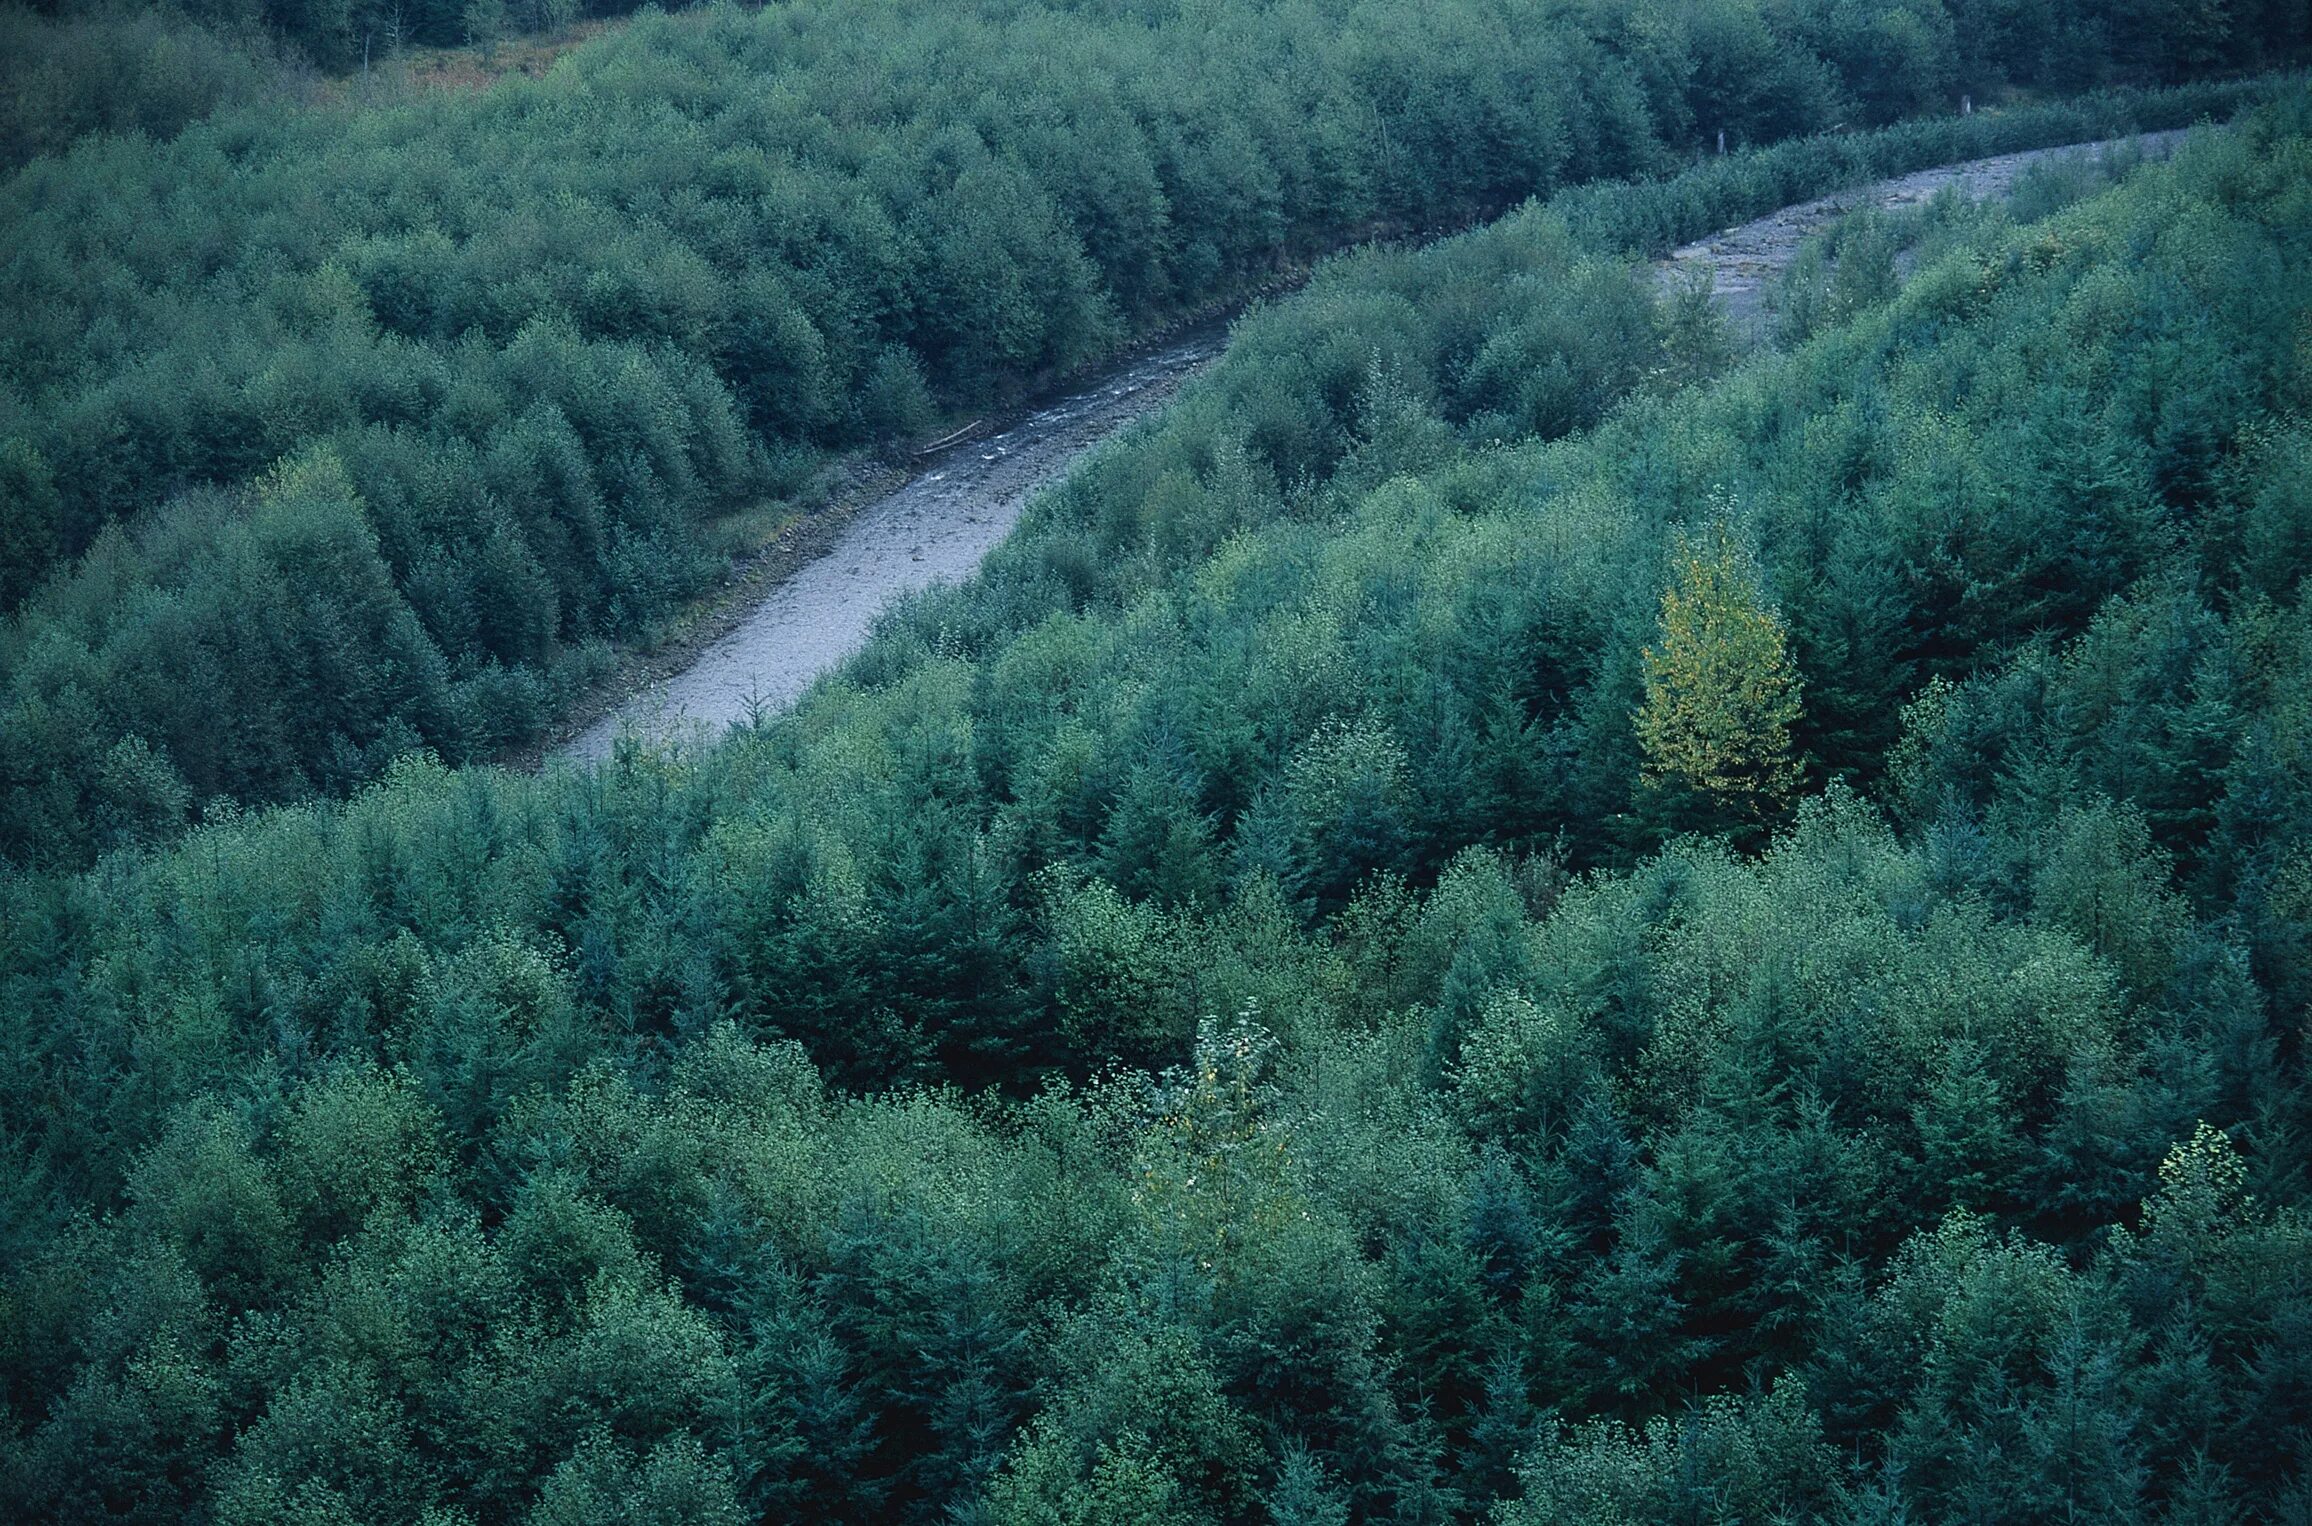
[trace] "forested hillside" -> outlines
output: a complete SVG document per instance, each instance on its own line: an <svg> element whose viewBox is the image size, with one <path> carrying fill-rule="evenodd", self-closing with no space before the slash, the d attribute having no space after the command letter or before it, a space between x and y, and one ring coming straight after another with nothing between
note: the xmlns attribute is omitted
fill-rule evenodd
<svg viewBox="0 0 2312 1526"><path fill-rule="evenodd" d="M370 21L343 7L220 17L196 47L143 14L8 22L32 47L17 84L33 120L115 128L28 163L0 195L0 856L19 864L80 865L111 844L166 836L209 806L343 793L418 747L459 762L522 743L810 490L826 454L910 438L944 415L1000 401L1350 238L1451 226L1578 180L1679 169L1722 131L1734 147L1951 111L1958 97L2172 80L2301 58L2310 34L2300 8L1905 3L1795 8L1742 1L1655 8L1451 4L796 4L645 17L562 58L545 78L376 105L257 106L214 39L258 22L321 56ZM2207 87L1987 118L1907 142L1960 150L2050 141L2082 125L2177 125L2234 108L2253 88ZM178 93L145 111L137 82L156 70ZM1857 158L1824 145L1813 162L1852 173Z"/></svg>
<svg viewBox="0 0 2312 1526"><path fill-rule="evenodd" d="M525 776L406 759L351 800L212 817L170 845L114 851L85 873L0 877L3 1491L33 1519L496 1522L2289 1521L2312 1515L2312 1305L2304 1023L2312 988L2312 438L2312 97L2299 89L2112 186L2047 176L2005 210L1943 207L1839 230L1786 288L1781 346L1742 358L1703 301L1663 298L1621 252L1995 126L1940 127L1728 157L1672 182L1577 192L1418 252L1361 252L1244 321L1214 373L1038 505L977 581L918 600L801 708L698 755L629 748L602 770ZM266 469L260 514L211 537L252 562L294 544L292 597L379 552L344 517L368 441L419 436L410 422ZM191 517L102 555L203 543ZM108 768L160 779L153 748L121 742Z"/></svg>
<svg viewBox="0 0 2312 1526"><path fill-rule="evenodd" d="M1912 92L1946 73L1958 87L1984 93L2004 85L2073 90L2118 79L2173 80L2215 68L2269 67L2302 41L2303 16L2285 0L2242 0L2214 7L2173 0L2114 5L2094 0L2046 0L2032 5L1965 0L1850 7L1817 3L1757 11L1722 1L1711 5L1638 9L1617 29L1650 35L1637 49L1658 75L1701 67L1727 80L1762 61L1757 28L1763 20L1775 44L1815 49L1869 91ZM115 0L10 0L9 11L31 23L37 35L27 39L53 80L73 85L116 45L102 34L124 28L197 40L205 36L257 42L338 74L389 61L405 49L470 45L482 50L521 33L565 34L575 23L645 10L633 0L173 0L144 8ZM1083 0L1060 8L1096 17L1145 22L1171 19L1180 9L1166 0ZM170 71L154 62L116 79L114 92L168 94ZM1601 17L1569 5L1549 18L1561 24L1596 26ZM975 6L984 15L1001 15L1020 7L1008 4ZM1902 78L1923 68L1927 80Z"/></svg>

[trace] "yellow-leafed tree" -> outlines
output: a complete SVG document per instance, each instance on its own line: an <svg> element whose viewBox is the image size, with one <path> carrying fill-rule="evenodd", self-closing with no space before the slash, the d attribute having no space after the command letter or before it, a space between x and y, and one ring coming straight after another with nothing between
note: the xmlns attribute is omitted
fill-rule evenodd
<svg viewBox="0 0 2312 1526"><path fill-rule="evenodd" d="M1634 722L1644 755L1643 778L1651 788L1683 787L1744 822L1760 822L1788 802L1801 781L1801 769L1792 749L1791 726L1801 715L1800 682L1789 657L1786 623L1764 599L1752 561L1720 525L1698 539L1681 535L1673 558L1672 581L1663 594L1657 640L1643 650L1644 698Z"/></svg>

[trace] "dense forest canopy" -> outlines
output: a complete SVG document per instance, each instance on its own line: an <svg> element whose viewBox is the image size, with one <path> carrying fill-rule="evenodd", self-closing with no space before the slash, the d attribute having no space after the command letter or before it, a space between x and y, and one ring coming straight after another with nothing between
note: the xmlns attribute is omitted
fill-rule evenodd
<svg viewBox="0 0 2312 1526"><path fill-rule="evenodd" d="M2003 209L1943 202L1834 229L1783 283L1776 345L1744 356L1693 294L1663 296L1625 253L1842 180L2100 121L2112 102L1741 152L1670 179L1576 190L1420 251L1365 250L1248 317L1209 377L1040 501L976 581L911 603L833 683L711 752L625 750L601 770L519 775L404 755L349 800L208 816L176 840L135 845L189 788L168 744L99 728L109 795L60 795L44 832L117 847L86 870L0 876L2 1491L34 1519L460 1523L1007 1522L2298 1521L2312 1514L2312 1312L2306 1006L2312 999L2312 98L2298 85L2161 164L2043 175ZM761 252L722 267L701 229L760 235L649 165L661 130L717 165L718 112L785 111L785 95L717 105L712 59L808 25L802 9L648 25L535 88L335 125L313 151L376 179L299 183L303 121L196 128L171 147L98 141L13 183L20 220L171 194L151 165L208 166L184 212L8 266L55 328L10 458L55 525L79 524L61 439L161 377L187 451L255 378L344 364L346 401L91 548L23 606L12 663L90 663L132 611L152 652L198 651L208 619L255 647L308 619L347 655L276 700L303 736L380 669L510 684L521 650L460 670L425 598L509 619L528 605L424 582L533 561L530 641L566 642L631 591L609 574L570 604L522 528L582 522L511 494L593 493L599 546L662 567L773 446L853 439L856 376L897 373L908 411L1001 383L987 352L919 330L915 299L820 329L836 298L945 288L1024 309L1020 375L1350 218L1452 216L1517 189L1426 169L1418 204L1368 137L1265 112L1335 75L1240 65L1177 122L1234 168L1137 244L957 241L1061 272L1032 302L997 267L943 276L932 244L831 277ZM1456 69L1565 71L1551 177L1658 160L1680 136L1629 49L1652 12L1611 10L1449 53ZM731 270L777 284L829 377L809 418L765 421L714 345ZM1251 58L1301 11L961 11L925 28L1182 26L1200 66ZM565 216L620 230L578 187L620 161L643 202L631 283L589 313L586 267L545 259ZM510 163L434 145L584 110L597 135ZM299 244L330 198L354 228L370 195L472 225ZM15 700L6 746L70 693L99 714L131 662ZM851 137L729 171L804 196ZM1049 155L989 152L928 183L1032 186ZM897 224L875 193L825 204L826 250ZM1405 129L1488 96L1465 78L1390 128L1393 155L1448 154ZM1506 12L1404 11L1415 37ZM1375 11L1338 39L1392 58ZM2134 98L2196 115L2220 93Z"/></svg>
<svg viewBox="0 0 2312 1526"><path fill-rule="evenodd" d="M1722 132L1733 147L1846 128L1806 163L1819 188L1876 165L1851 130L1924 114L1942 130L1879 144L1882 163L2055 140L2084 126L2175 125L2231 111L2252 89L2192 88L1950 123L1955 102L2094 85L2149 86L2301 59L2311 35L2301 4L1687 3L894 4L795 3L653 15L490 90L287 108L238 75L237 27L340 68L383 13L335 7L187 12L198 39L152 12L5 13L13 99L45 147L0 192L0 859L82 865L110 845L167 836L210 806L344 793L416 748L467 761L528 741L622 650L647 641L788 503L807 500L825 455L917 436L937 418L998 402L1348 239L1456 225L1579 180L1677 170ZM407 36L451 41L433 10L394 6Z"/></svg>

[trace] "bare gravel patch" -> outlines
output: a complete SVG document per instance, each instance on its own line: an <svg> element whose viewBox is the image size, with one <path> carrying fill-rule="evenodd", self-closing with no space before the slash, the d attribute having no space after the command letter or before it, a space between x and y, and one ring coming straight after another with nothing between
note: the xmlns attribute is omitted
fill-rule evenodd
<svg viewBox="0 0 2312 1526"><path fill-rule="evenodd" d="M1755 342L1772 322L1765 298L1776 277L1792 263L1804 243L1850 213L1866 209L1886 211L1922 204L1947 189L1975 202L2005 198L2025 171L2040 164L2080 158L2101 159L2124 148L2150 158L2164 158L2188 133L2176 130L2003 155L1936 167L1786 207L1767 216L1680 247L1655 264L1662 290L1676 290L1693 281L1707 280L1717 302L1738 334Z"/></svg>
<svg viewBox="0 0 2312 1526"><path fill-rule="evenodd" d="M863 646L877 616L904 594L969 576L1016 522L1030 495L1064 476L1083 455L1158 408L1219 355L1226 335L1215 326L1131 361L1088 388L1032 412L998 432L970 435L923 458L906 483L847 517L831 548L799 565L671 674L652 680L552 752L580 763L607 757L618 735L630 733L651 741L710 741L737 723L789 708L812 683ZM2105 156L2126 144L2148 157L2163 157L2186 134L2165 132L1992 157L1934 168L1795 205L1682 247L1656 265L1664 290L1705 278L1736 329L1754 340L1767 325L1766 291L1808 238L1863 207L1890 210L1923 202L1948 189L1976 201L2006 196L2031 166L2068 157Z"/></svg>
<svg viewBox="0 0 2312 1526"><path fill-rule="evenodd" d="M812 682L861 648L877 616L904 594L969 576L1016 522L1030 495L1065 475L1080 457L1163 404L1219 354L1226 336L1216 325L1126 364L1087 389L1042 407L999 431L970 435L923 458L913 479L850 517L830 550L798 568L679 672L649 684L561 746L554 755L578 761L602 760L622 732L657 742L711 740L736 724L790 707Z"/></svg>

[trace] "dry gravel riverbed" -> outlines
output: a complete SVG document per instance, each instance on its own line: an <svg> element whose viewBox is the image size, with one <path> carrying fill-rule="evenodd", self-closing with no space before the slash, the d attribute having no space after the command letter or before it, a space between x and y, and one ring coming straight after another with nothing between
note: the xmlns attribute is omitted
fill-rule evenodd
<svg viewBox="0 0 2312 1526"><path fill-rule="evenodd" d="M1803 243L1847 214L1868 208L1889 211L1926 202L1947 189L1975 202L2007 196L2023 173L2034 166L2068 159L2101 158L2124 146L2149 158L2163 157L2188 134L2179 130L2022 152L1940 166L1804 202L1678 248L1656 264L1663 290L1671 290L1691 281L1707 279L1716 300L1738 334L1756 341L1773 321L1766 298L1775 278L1794 261Z"/></svg>
<svg viewBox="0 0 2312 1526"><path fill-rule="evenodd" d="M875 618L901 595L968 575L1013 526L1032 493L1062 477L1081 456L1165 402L1221 351L1226 331L1214 326L1123 366L1094 387L1034 411L1012 425L936 452L908 483L853 516L830 552L800 568L684 670L642 690L558 749L556 755L581 761L605 758L622 730L658 741L710 738L753 715L786 709L813 681L862 647Z"/></svg>
<svg viewBox="0 0 2312 1526"><path fill-rule="evenodd" d="M1094 387L1028 414L1009 428L949 447L930 457L908 483L853 516L830 552L800 567L684 669L645 687L554 751L578 762L602 759L622 731L653 740L709 740L753 715L787 709L812 682L862 647L876 617L900 597L936 582L964 579L1011 529L1032 493L1062 477L1084 454L1160 406L1218 355L1226 334L1216 326L1125 365ZM1892 209L1924 201L1948 187L1976 201L2006 195L2026 168L2056 158L2106 154L2124 143L2152 157L2166 153L2184 134L2172 132L1993 157L1935 168L1796 205L1681 248L1657 265L1664 288L1706 276L1736 329L1755 338L1769 320L1764 297L1774 277L1791 263L1804 241L1846 214L1867 207Z"/></svg>

